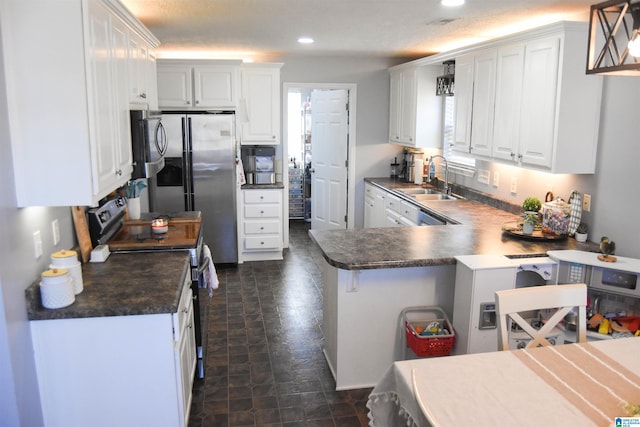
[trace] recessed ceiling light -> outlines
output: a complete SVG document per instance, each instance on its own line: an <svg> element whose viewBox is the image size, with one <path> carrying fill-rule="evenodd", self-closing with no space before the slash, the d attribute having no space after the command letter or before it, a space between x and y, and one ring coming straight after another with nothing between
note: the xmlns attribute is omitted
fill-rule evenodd
<svg viewBox="0 0 640 427"><path fill-rule="evenodd" d="M441 3L443 6L452 7L463 5L465 2L465 0L441 0Z"/></svg>
<svg viewBox="0 0 640 427"><path fill-rule="evenodd" d="M314 42L313 38L309 37L300 37L298 40L299 43L304 44L310 44L314 43Z"/></svg>

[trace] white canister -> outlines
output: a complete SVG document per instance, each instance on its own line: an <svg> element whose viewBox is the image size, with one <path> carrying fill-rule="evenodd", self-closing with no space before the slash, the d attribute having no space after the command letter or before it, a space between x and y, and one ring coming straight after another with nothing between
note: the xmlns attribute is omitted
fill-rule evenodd
<svg viewBox="0 0 640 427"><path fill-rule="evenodd" d="M59 268L54 268L49 270L44 271L41 275L40 289L42 305L46 308L53 309L65 307L72 304L75 300L73 282L67 269Z"/></svg>
<svg viewBox="0 0 640 427"><path fill-rule="evenodd" d="M51 263L50 268L63 268L68 270L71 278L73 280L74 294L80 294L83 289L82 269L81 264L78 259L77 252L72 250L60 250L62 251L55 252L51 254Z"/></svg>

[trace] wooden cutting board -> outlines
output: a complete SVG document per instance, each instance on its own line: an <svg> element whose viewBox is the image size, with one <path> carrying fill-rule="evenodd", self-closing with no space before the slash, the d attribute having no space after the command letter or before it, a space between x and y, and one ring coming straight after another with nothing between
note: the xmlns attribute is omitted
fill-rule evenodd
<svg viewBox="0 0 640 427"><path fill-rule="evenodd" d="M89 260L91 250L93 249L85 213L85 208L81 206L72 206L72 215L81 256L83 263L87 263Z"/></svg>

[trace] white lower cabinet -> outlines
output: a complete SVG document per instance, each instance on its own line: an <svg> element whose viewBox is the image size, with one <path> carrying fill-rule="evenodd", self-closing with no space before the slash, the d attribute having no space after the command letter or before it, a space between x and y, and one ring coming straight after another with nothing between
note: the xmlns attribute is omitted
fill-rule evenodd
<svg viewBox="0 0 640 427"><path fill-rule="evenodd" d="M61 427L100 426L136 427L141 426L186 426L189 418L196 362L191 281L187 274L177 312L171 313L30 321L41 401L45 426Z"/></svg>
<svg viewBox="0 0 640 427"><path fill-rule="evenodd" d="M414 226L418 225L418 218L419 208L416 206L393 195L387 191L374 186L365 182L365 206L364 210L365 214L365 228L376 227L387 227Z"/></svg>
<svg viewBox="0 0 640 427"><path fill-rule="evenodd" d="M365 196L364 219L364 228L382 227L386 226L385 203L385 195L387 192L369 183L365 183Z"/></svg>
<svg viewBox="0 0 640 427"><path fill-rule="evenodd" d="M239 249L239 264L245 261L268 260L277 260L282 259L283 239L283 189L246 189L241 191L239 211Z"/></svg>

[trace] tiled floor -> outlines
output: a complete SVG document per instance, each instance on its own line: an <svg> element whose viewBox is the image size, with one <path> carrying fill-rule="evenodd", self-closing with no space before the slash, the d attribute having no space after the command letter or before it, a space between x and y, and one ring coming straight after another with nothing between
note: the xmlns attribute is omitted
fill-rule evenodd
<svg viewBox="0 0 640 427"><path fill-rule="evenodd" d="M217 269L220 285L212 300L204 301L209 304L206 379L196 380L189 423L190 427L231 426L366 426L368 422L365 404L371 389L365 389L336 392L334 381L322 352L322 287L320 269L322 259L318 249L308 238L309 225L302 221L290 221L290 248L284 251L284 261L250 262L233 267Z"/></svg>

